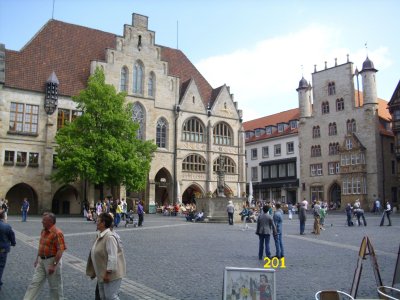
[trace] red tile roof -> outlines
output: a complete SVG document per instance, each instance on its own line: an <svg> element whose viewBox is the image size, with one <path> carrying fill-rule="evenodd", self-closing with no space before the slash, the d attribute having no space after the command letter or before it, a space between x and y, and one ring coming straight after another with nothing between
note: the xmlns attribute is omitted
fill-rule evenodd
<svg viewBox="0 0 400 300"><path fill-rule="evenodd" d="M60 82L59 89L59 95L72 96L77 95L81 89L86 88L88 78L90 74L90 61L105 61L106 48L115 49L117 35L98 30L50 19L29 42L20 51L6 50L5 57L5 86L20 89L40 92L44 92L46 81L54 70ZM212 87L185 55L179 50L161 46L161 59L169 63L169 75L180 77L181 87L181 96L185 91L189 81L193 79L196 83L205 105L209 102L214 103Z"/></svg>

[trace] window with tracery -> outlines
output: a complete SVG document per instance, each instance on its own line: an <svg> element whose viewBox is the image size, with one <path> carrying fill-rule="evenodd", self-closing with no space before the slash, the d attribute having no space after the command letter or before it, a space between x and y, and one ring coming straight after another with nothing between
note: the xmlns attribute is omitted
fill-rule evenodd
<svg viewBox="0 0 400 300"><path fill-rule="evenodd" d="M143 80L144 72L143 70L144 68L141 62L137 61L134 65L133 70L133 93L136 94L143 95Z"/></svg>
<svg viewBox="0 0 400 300"><path fill-rule="evenodd" d="M329 136L337 135L337 126L335 122L331 123L329 123Z"/></svg>
<svg viewBox="0 0 400 300"><path fill-rule="evenodd" d="M315 126L314 125L312 134L313 138L319 138L320 136L320 128L319 126Z"/></svg>
<svg viewBox="0 0 400 300"><path fill-rule="evenodd" d="M120 87L120 91L123 92L127 92L128 90L128 86L129 72L127 67L125 65L121 70Z"/></svg>
<svg viewBox="0 0 400 300"><path fill-rule="evenodd" d="M196 118L192 118L187 120L186 120L184 124L183 123L182 140L185 141L196 142L200 143L205 142L205 130L204 126L200 120Z"/></svg>
<svg viewBox="0 0 400 300"><path fill-rule="evenodd" d="M182 171L191 172L205 172L206 168L206 160L201 156L197 154L192 154L190 155L189 155L183 160L182 165Z"/></svg>
<svg viewBox="0 0 400 300"><path fill-rule="evenodd" d="M132 119L133 121L138 123L139 125L139 129L138 127L136 138L139 139L144 139L144 131L145 119L145 115L143 107L137 102L133 105L132 112Z"/></svg>
<svg viewBox="0 0 400 300"><path fill-rule="evenodd" d="M311 157L317 157L321 156L321 146L319 145L315 145L317 146L312 146L311 149Z"/></svg>
<svg viewBox="0 0 400 300"><path fill-rule="evenodd" d="M225 170L226 174L235 174L235 164L232 158L231 158L227 156L222 156L223 162L224 167L225 165ZM219 171L220 167L220 157L219 157L213 161L213 171L215 172Z"/></svg>
<svg viewBox="0 0 400 300"><path fill-rule="evenodd" d="M347 133L350 134L356 132L356 121L353 119L349 120L347 120L346 125L347 129Z"/></svg>
<svg viewBox="0 0 400 300"><path fill-rule="evenodd" d="M330 143L329 146L329 155L335 155L339 153L339 143Z"/></svg>
<svg viewBox="0 0 400 300"><path fill-rule="evenodd" d="M229 125L223 122L221 122L214 126L213 130L213 134L214 144L223 145L232 145L233 141L232 136L233 136L232 131Z"/></svg>
<svg viewBox="0 0 400 300"><path fill-rule="evenodd" d="M336 110L339 111L343 111L344 109L344 99L342 98L338 99L336 101Z"/></svg>
<svg viewBox="0 0 400 300"><path fill-rule="evenodd" d="M162 118L161 118L157 121L156 132L156 145L161 148L166 148L167 146L167 130L168 128L166 119Z"/></svg>
<svg viewBox="0 0 400 300"><path fill-rule="evenodd" d="M328 114L329 112L329 102L325 101L327 102L323 102L322 105L322 114Z"/></svg>

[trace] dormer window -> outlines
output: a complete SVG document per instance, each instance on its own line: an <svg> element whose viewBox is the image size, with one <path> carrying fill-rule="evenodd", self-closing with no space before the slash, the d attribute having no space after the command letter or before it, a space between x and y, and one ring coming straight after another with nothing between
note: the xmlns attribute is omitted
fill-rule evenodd
<svg viewBox="0 0 400 300"><path fill-rule="evenodd" d="M259 137L261 134L261 130L260 129L256 129L255 132L255 137Z"/></svg>
<svg viewBox="0 0 400 300"><path fill-rule="evenodd" d="M273 127L270 126L266 127L266 133L267 135L271 135L272 133L272 128Z"/></svg>
<svg viewBox="0 0 400 300"><path fill-rule="evenodd" d="M280 123L282 124L278 124L278 132L280 132L280 133L284 131L284 124Z"/></svg>
<svg viewBox="0 0 400 300"><path fill-rule="evenodd" d="M298 126L297 120L292 120L291 119L290 124L291 129L295 129L299 127Z"/></svg>

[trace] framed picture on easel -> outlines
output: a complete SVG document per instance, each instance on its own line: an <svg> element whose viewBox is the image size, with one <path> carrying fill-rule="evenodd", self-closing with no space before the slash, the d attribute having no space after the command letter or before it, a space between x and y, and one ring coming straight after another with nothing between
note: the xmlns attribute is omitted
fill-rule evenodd
<svg viewBox="0 0 400 300"><path fill-rule="evenodd" d="M223 300L230 300L245 299L252 300L276 300L275 277L275 269L244 268L226 267L224 273Z"/></svg>

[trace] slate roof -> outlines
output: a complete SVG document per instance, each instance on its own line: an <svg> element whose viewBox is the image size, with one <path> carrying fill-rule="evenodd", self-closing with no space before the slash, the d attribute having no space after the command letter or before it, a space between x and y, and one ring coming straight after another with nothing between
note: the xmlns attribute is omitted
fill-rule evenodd
<svg viewBox="0 0 400 300"><path fill-rule="evenodd" d="M78 95L79 91L85 88L90 74L90 61L105 61L106 48L116 49L116 36L118 35L53 19L48 21L26 45L19 51L5 49L5 86L30 91L45 92L45 82L54 71L60 82L59 95L70 96ZM180 91L182 96L188 85L189 81L193 79L197 85L203 101L206 105L215 101L212 87L181 50L160 46L161 50L161 60L168 62L169 75L179 77L181 85Z"/></svg>

